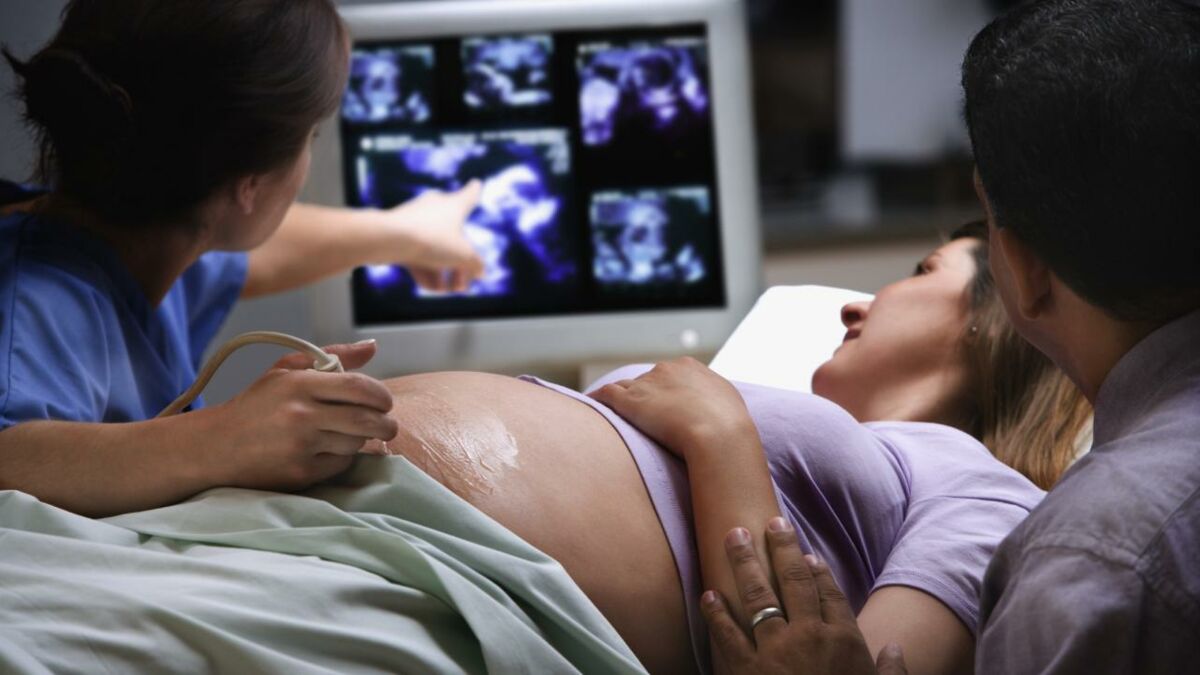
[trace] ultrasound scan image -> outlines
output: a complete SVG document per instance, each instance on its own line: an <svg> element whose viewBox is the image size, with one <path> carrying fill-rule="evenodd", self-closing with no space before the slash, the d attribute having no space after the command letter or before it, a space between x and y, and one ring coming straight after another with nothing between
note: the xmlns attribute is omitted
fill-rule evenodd
<svg viewBox="0 0 1200 675"><path fill-rule="evenodd" d="M531 108L550 104L553 100L550 76L550 62L553 52L553 40L548 34L534 36L477 38L464 39L462 47L462 55L465 81L464 102L469 109L486 110L500 110L514 108Z"/></svg>
<svg viewBox="0 0 1200 675"><path fill-rule="evenodd" d="M587 146L605 146L649 138L672 140L685 138L708 125L710 102L707 80L707 52L702 38L676 38L649 41L587 43L579 46L578 67L580 82L579 97L583 143Z"/></svg>
<svg viewBox="0 0 1200 675"><path fill-rule="evenodd" d="M394 122L420 124L430 120L433 81L434 53L432 46L412 46L353 50L349 80L342 107L342 117L346 122L371 124Z"/></svg>
<svg viewBox="0 0 1200 675"><path fill-rule="evenodd" d="M431 189L454 190L477 178L483 182L480 204L465 223L466 234L485 263L484 275L463 294L432 293L413 287L417 296L493 297L510 295L574 281L577 273L575 241L565 232L564 214L570 159L567 130L545 129L431 135L427 137L392 135L363 138L357 165L359 197L362 204L386 209ZM399 268L383 266L367 269L366 278L373 287L382 288L412 282Z"/></svg>
<svg viewBox="0 0 1200 675"><path fill-rule="evenodd" d="M690 286L706 280L712 265L710 236L712 211L707 188L678 188L663 190L647 190L632 192L604 192L594 195L591 204L591 227L594 250L594 276L601 286L632 288L654 286Z"/></svg>

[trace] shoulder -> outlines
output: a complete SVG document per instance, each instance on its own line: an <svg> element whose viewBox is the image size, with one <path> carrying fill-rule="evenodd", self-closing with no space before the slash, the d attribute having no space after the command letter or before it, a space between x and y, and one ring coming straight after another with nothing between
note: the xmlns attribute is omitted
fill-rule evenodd
<svg viewBox="0 0 1200 675"><path fill-rule="evenodd" d="M919 514L927 514L925 520L941 527L952 521L961 524L965 530L975 529L995 539L997 543L1024 519L1044 499L1045 493L1019 472L999 461L975 438L957 429L940 424L900 422L878 422L866 424L903 469L909 481L910 502L909 515L912 520Z"/></svg>
<svg viewBox="0 0 1200 675"><path fill-rule="evenodd" d="M74 256L57 254L46 247L44 242L25 236L31 217L22 214L0 219L0 255L5 263L0 274L0 294L5 301L0 308L12 323L24 318L30 321L56 323L63 320L82 320L100 318L112 304L112 295L108 277L96 266ZM17 328L9 323L8 328Z"/></svg>
<svg viewBox="0 0 1200 675"><path fill-rule="evenodd" d="M1034 508L1046 494L1020 473L995 458L987 448L975 438L957 429L942 424L901 422L878 422L867 424L907 468L912 480L915 501L925 497L981 499L996 504L1002 503L1017 507L1027 512Z"/></svg>
<svg viewBox="0 0 1200 675"><path fill-rule="evenodd" d="M1200 462L1195 461L1200 449L1200 428L1193 428L1194 437L1165 434L1156 429L1156 436L1143 435L1134 443L1118 441L1095 448L1067 472L1023 527L1024 547L1032 546L1036 542L1075 545L1094 550L1099 546L1122 559L1133 560L1152 550L1173 524L1191 519L1195 532L1200 533L1200 508L1196 503L1200 496ZM1200 560L1200 534L1196 534L1197 556Z"/></svg>
<svg viewBox="0 0 1200 675"><path fill-rule="evenodd" d="M248 265L247 254L239 252L210 252L205 254L186 270L176 284L178 291L172 290L173 301L181 303L181 314L185 319L184 331L188 336L188 345L195 367L199 366L198 360L229 314L240 297L245 284Z"/></svg>
<svg viewBox="0 0 1200 675"><path fill-rule="evenodd" d="M105 277L84 265L57 265L33 251L20 251L19 236L0 225L0 254L5 258L0 269L0 415L7 425L17 421L53 417L61 419L88 419L104 399L110 336L120 334L115 323L117 311Z"/></svg>
<svg viewBox="0 0 1200 675"><path fill-rule="evenodd" d="M210 251L204 254L184 272L177 283L181 286L188 301L192 305L203 304L215 296L222 298L232 294L234 298L239 295L245 283L248 266L248 255L243 252Z"/></svg>
<svg viewBox="0 0 1200 675"><path fill-rule="evenodd" d="M1200 559L1200 472L1193 461L1174 467L1127 461L1106 448L1100 448L1072 469L1002 548L996 566L998 594L1025 576L1051 574L1063 561L1087 557L1133 577L1164 606L1200 626L1200 570L1194 562ZM1069 576L1069 564L1061 571ZM1143 451L1149 460L1154 453Z"/></svg>
<svg viewBox="0 0 1200 675"><path fill-rule="evenodd" d="M884 422L869 422L866 426L900 452L914 459L919 458L922 462L961 465L965 464L991 468L997 465L1003 466L979 440L960 430L946 425L933 423L888 421Z"/></svg>
<svg viewBox="0 0 1200 675"><path fill-rule="evenodd" d="M66 248L58 250L43 236L34 236L35 218L20 213L0 220L0 291L0 406L11 405L21 385L28 389L41 389L46 385L76 386L81 379L94 381L105 372L105 359L109 351L108 339L120 335L116 295L110 277L98 266Z"/></svg>
<svg viewBox="0 0 1200 675"><path fill-rule="evenodd" d="M244 252L211 251L202 255L184 271L176 283L191 306L201 306L214 302L229 304L239 296L245 284L248 267L248 254Z"/></svg>
<svg viewBox="0 0 1200 675"><path fill-rule="evenodd" d="M200 256L184 273L181 278L183 282L189 284L220 282L243 282L248 264L248 255L244 252L209 251Z"/></svg>

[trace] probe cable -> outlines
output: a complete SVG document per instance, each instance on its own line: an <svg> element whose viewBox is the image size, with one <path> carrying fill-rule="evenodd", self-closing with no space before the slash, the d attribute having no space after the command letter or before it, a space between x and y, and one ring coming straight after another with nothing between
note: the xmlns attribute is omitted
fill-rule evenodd
<svg viewBox="0 0 1200 675"><path fill-rule="evenodd" d="M267 331L255 331L242 334L225 343L205 364L192 386L155 417L160 418L178 414L198 397L225 360L237 349L250 344L273 344L289 348L312 356L314 360L311 370L322 372L345 372L337 355L327 353L308 341L283 333Z"/></svg>

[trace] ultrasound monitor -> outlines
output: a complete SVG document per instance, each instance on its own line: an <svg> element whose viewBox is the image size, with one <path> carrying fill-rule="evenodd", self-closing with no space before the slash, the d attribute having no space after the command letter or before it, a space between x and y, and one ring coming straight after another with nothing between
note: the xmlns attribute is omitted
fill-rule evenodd
<svg viewBox="0 0 1200 675"><path fill-rule="evenodd" d="M464 229L484 262L484 273L463 292L427 292L399 265L369 266L319 286L313 295L314 331L323 342L376 338L381 343L374 370L382 375L445 368L497 369L715 351L751 305L759 290L759 240L743 4L735 0L509 0L450 0L367 5L341 9L352 34L351 70L340 112L317 141L307 198L324 203L386 210L430 190L455 190L475 179L482 182L481 200Z"/></svg>

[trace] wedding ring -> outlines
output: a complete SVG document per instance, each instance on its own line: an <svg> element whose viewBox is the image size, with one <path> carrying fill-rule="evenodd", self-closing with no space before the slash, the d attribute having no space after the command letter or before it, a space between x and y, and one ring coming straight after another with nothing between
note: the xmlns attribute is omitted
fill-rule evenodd
<svg viewBox="0 0 1200 675"><path fill-rule="evenodd" d="M772 618L780 618L786 620L786 616L782 609L775 607L767 607L755 613L751 619L751 624L752 630L756 628L762 622Z"/></svg>

